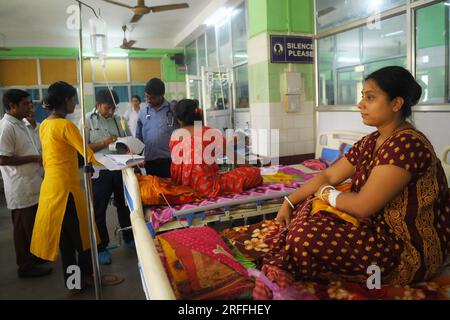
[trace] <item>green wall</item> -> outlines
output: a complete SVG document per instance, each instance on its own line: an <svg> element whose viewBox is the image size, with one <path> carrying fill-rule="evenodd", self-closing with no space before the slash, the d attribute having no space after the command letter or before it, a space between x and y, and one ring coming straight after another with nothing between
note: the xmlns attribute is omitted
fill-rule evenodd
<svg viewBox="0 0 450 320"><path fill-rule="evenodd" d="M174 61L171 60L170 57L165 57L161 59L162 69L162 75L163 81L168 82L185 82L185 78L186 74L187 73L178 71L177 65L175 65Z"/></svg>
<svg viewBox="0 0 450 320"><path fill-rule="evenodd" d="M279 32L309 33L313 33L313 0L248 0L249 20L249 39L261 33L266 32L270 33Z"/></svg>
<svg viewBox="0 0 450 320"><path fill-rule="evenodd" d="M267 0L248 0L248 37L249 39L267 30Z"/></svg>
<svg viewBox="0 0 450 320"><path fill-rule="evenodd" d="M249 50L268 50L268 48L253 47L252 39L259 35L266 35L268 40L270 34L278 34L285 35L291 32L299 34L313 34L313 0L248 0L249 30ZM250 98L251 102L264 103L275 103L281 101L280 84L280 75L288 70L288 64L272 64L269 60L255 63L249 59L249 76ZM306 95L305 100L313 100L314 79L313 74L314 70L312 64L292 64L293 71L301 73L304 80L304 91Z"/></svg>

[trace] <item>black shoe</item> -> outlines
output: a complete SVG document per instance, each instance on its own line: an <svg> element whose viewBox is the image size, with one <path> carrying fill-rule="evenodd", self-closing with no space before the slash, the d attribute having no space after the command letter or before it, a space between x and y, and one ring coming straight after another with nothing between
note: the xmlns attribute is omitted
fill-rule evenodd
<svg viewBox="0 0 450 320"><path fill-rule="evenodd" d="M36 277L40 277L48 275L52 272L52 268L43 266L33 265L33 266L24 270L18 270L18 276L21 278Z"/></svg>
<svg viewBox="0 0 450 320"><path fill-rule="evenodd" d="M34 262L36 265L40 265L45 264L51 262L40 258L36 258L35 257Z"/></svg>

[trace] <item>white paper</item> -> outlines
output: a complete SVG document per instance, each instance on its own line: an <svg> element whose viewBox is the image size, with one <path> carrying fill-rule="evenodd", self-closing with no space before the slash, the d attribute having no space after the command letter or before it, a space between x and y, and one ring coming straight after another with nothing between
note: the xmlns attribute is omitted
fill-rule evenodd
<svg viewBox="0 0 450 320"><path fill-rule="evenodd" d="M145 144L141 141L138 139L132 136L128 136L126 137L118 137L116 142L110 144L109 146L109 150L112 151L116 151L116 143L122 143L126 145L130 150L131 154L141 154L145 146Z"/></svg>
<svg viewBox="0 0 450 320"><path fill-rule="evenodd" d="M109 171L121 170L128 167L132 167L137 165L143 163L145 158L143 156L135 155L125 155L109 154L95 153L95 159L104 165L106 169L111 170Z"/></svg>

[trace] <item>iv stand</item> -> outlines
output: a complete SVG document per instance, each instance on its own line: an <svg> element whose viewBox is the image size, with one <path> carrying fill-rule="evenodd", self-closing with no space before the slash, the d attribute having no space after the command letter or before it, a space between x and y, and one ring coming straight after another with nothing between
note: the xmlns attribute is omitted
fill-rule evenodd
<svg viewBox="0 0 450 320"><path fill-rule="evenodd" d="M97 245L95 229L95 222L93 202L92 179L93 168L91 163L89 161L87 151L86 131L87 131L85 115L84 92L84 83L83 60L82 29L82 5L84 5L92 10L98 19L98 16L93 8L86 4L78 0L74 0L79 3L79 61L80 83L80 98L81 114L83 133L84 161L84 182L88 213L89 230L93 271L96 300L102 300L102 294L100 276L100 270L99 266Z"/></svg>

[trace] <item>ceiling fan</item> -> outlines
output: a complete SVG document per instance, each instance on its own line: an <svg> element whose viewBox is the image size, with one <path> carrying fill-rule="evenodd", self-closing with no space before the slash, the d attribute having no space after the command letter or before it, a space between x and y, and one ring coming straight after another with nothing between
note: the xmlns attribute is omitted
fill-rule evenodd
<svg viewBox="0 0 450 320"><path fill-rule="evenodd" d="M119 47L122 49L129 50L133 50L144 51L146 50L145 48L133 47L133 45L137 42L134 40L127 40L126 38L126 34L127 26L123 24L122 29L124 33L124 36L122 45Z"/></svg>
<svg viewBox="0 0 450 320"><path fill-rule="evenodd" d="M130 22L135 23L141 19L143 15L147 14L151 12L159 12L178 9L189 8L189 6L187 3L183 3L167 5L163 5L148 7L145 4L145 0L137 0L137 5L133 7L116 1L108 0L103 0L103 1L130 9L134 12L134 16L132 18Z"/></svg>

